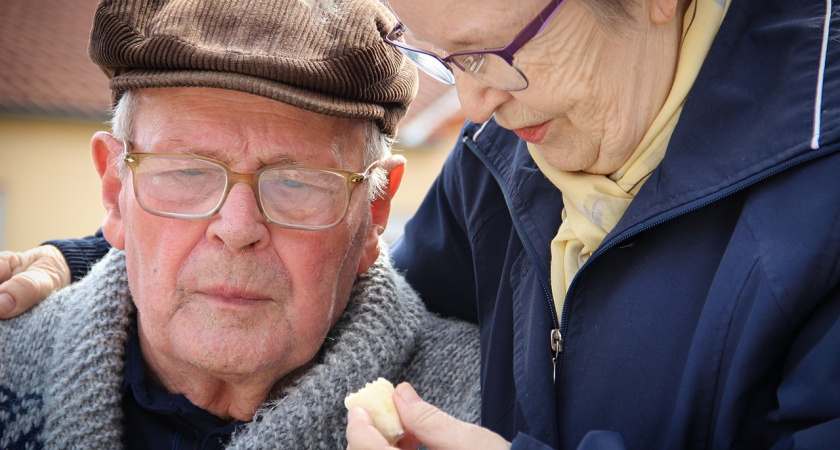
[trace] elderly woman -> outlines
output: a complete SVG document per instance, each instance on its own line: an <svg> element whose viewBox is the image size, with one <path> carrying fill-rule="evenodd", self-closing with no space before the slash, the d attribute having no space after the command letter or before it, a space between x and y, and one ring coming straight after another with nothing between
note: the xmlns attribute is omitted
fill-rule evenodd
<svg viewBox="0 0 840 450"><path fill-rule="evenodd" d="M478 321L482 331L482 429L455 421L420 399L408 385L398 386L394 399L407 433L400 446L407 449L419 441L431 448L670 448L833 448L840 440L840 170L840 9L830 0L473 0L387 0L402 22L385 37L431 75L456 85L469 122L435 185L392 255L433 311ZM349 414L348 438L352 449L387 446L362 410ZM430 44L423 50L404 45L403 33Z"/></svg>
<svg viewBox="0 0 840 450"><path fill-rule="evenodd" d="M431 448L481 448L512 447L691 448L833 447L840 439L840 155L840 8L825 0L458 0L388 0L401 22L387 38L422 68L443 81L455 84L469 121L434 187L394 251L396 263L432 309L478 321L482 330L482 425L498 434L450 420L419 399L408 386L400 386L394 399L408 433ZM359 411L352 411L348 433L351 448L376 448L376 437ZM422 51L396 40L403 33L430 44Z"/></svg>

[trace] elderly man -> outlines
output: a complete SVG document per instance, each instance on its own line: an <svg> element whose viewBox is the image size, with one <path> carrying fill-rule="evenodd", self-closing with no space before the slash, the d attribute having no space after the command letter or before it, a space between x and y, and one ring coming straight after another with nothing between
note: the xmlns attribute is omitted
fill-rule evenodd
<svg viewBox="0 0 840 450"><path fill-rule="evenodd" d="M22 317L0 324L0 447L95 448L337 447L345 445L343 397L379 376L410 383L464 421L478 419L478 339L475 327L429 315L380 250L380 235L387 222L390 200L399 182L403 159L389 155L388 142L416 89L414 70L380 38L394 22L377 0L348 0L326 5L293 0L256 2L122 0L100 3L91 35L91 57L110 78L116 102L112 133L96 133L91 145L107 215L102 229L113 249L82 282L58 293Z"/></svg>

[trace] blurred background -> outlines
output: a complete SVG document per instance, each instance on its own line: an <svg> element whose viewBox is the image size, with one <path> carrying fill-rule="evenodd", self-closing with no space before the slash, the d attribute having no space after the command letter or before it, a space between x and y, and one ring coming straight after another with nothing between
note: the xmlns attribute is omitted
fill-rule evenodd
<svg viewBox="0 0 840 450"><path fill-rule="evenodd" d="M99 180L90 158L89 141L94 132L109 129L106 123L110 97L106 76L87 58L87 40L97 0L2 0L0 16L0 250L25 250L50 239L83 237L97 231L104 215L99 192ZM394 202L386 239L392 241L401 234L405 222L415 211L455 141L464 118L459 108L454 88L429 79L421 73L419 94L400 126L395 152L404 155L408 161L404 178Z"/></svg>

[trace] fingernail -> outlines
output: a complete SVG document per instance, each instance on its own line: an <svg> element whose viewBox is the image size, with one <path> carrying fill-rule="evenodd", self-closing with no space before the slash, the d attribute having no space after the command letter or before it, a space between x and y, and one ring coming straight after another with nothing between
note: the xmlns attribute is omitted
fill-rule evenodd
<svg viewBox="0 0 840 450"><path fill-rule="evenodd" d="M402 401L408 405L414 404L422 401L422 400L413 388L412 386L406 383L402 383L396 387L396 393Z"/></svg>
<svg viewBox="0 0 840 450"><path fill-rule="evenodd" d="M16 304L15 300L10 294L6 293L2 293L0 296L0 313L6 314L11 312L15 308Z"/></svg>

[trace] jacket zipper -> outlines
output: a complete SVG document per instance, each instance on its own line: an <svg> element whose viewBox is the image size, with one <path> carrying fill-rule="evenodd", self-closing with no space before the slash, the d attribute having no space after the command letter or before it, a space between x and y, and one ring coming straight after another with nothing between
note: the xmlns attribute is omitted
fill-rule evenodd
<svg viewBox="0 0 840 450"><path fill-rule="evenodd" d="M517 232L528 255L536 254L535 248L524 232L518 216L513 210L510 196L504 179L491 160L479 148L475 140L484 129L488 122L483 123L479 131L471 137L466 135L461 138L463 144L472 151L475 156L479 158L496 181L501 190L512 221ZM531 259L537 261L534 266L548 306L552 322L552 328L550 332L550 346L552 353L553 383L555 387L555 397L558 392L557 383L557 376L562 359L563 346L564 342L560 320L561 316L557 314L550 287L550 277L544 273L537 259L531 256ZM565 317L566 308L564 304L562 317Z"/></svg>
<svg viewBox="0 0 840 450"><path fill-rule="evenodd" d="M553 381L556 386L557 379L557 368L563 349L563 341L562 334L560 329L555 328L550 331L550 346L552 350L553 354L552 360L553 374Z"/></svg>

